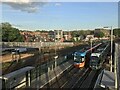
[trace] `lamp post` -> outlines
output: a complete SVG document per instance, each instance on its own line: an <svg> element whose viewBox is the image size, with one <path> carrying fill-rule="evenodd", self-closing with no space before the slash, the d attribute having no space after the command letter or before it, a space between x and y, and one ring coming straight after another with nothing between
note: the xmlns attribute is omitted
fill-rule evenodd
<svg viewBox="0 0 120 90"><path fill-rule="evenodd" d="M115 55L114 59L115 57L114 64L114 68L115 82L115 90L119 89L118 88L119 83L118 78L117 70L118 62L118 55L117 57L118 53L118 44L115 44L115 48L114 57ZM111 58L110 62L111 66L110 70L112 73L112 62L113 56L112 58L113 46L113 30L112 26L110 26L111 30Z"/></svg>
<svg viewBox="0 0 120 90"><path fill-rule="evenodd" d="M113 31L112 26L106 26L108 27L103 27L105 28L109 28L110 27L111 31L111 51L110 56L111 54L110 65L110 70L112 73L112 64L113 56L112 58L113 46Z"/></svg>
<svg viewBox="0 0 120 90"><path fill-rule="evenodd" d="M90 39L91 43L91 55L92 53L92 38Z"/></svg>

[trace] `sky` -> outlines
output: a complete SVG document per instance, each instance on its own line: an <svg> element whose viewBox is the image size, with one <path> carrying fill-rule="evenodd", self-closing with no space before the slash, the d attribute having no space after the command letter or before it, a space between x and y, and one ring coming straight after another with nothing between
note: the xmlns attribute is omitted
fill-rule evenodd
<svg viewBox="0 0 120 90"><path fill-rule="evenodd" d="M74 30L78 29L82 30L83 29L87 30L90 29L101 28L105 26L113 26L113 28L119 27L118 26L118 3L116 2L41 2L34 2L30 3L26 2L25 3L15 2L5 2L1 4L0 3L0 8L2 8L2 22L7 22L11 23L14 27L16 27L20 29L27 29L32 31L37 30L60 30L58 29L67 30Z"/></svg>

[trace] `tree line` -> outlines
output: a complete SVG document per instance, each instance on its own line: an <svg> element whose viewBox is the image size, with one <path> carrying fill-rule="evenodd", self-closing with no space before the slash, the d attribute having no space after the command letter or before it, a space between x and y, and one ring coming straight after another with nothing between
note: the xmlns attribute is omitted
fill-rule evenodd
<svg viewBox="0 0 120 90"><path fill-rule="evenodd" d="M1 28L0 29L2 29L1 32L2 41L7 42L23 42L24 40L23 36L21 35L19 29L12 27L12 25L7 22L3 23L2 22L0 26L3 28Z"/></svg>

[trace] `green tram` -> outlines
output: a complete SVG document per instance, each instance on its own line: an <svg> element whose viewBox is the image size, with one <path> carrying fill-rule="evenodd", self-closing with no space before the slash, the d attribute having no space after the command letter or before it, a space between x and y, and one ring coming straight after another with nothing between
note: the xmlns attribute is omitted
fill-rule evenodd
<svg viewBox="0 0 120 90"><path fill-rule="evenodd" d="M109 51L110 45L111 44L107 44L107 45L102 46L104 47L100 47L92 53L91 54L89 66L92 70L96 70L101 69L103 64L105 61L107 55Z"/></svg>

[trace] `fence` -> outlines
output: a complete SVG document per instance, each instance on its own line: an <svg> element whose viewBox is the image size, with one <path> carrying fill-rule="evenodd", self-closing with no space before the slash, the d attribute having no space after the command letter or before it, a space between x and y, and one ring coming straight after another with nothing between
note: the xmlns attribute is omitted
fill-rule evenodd
<svg viewBox="0 0 120 90"><path fill-rule="evenodd" d="M61 47L70 46L70 47L74 45L73 42L0 42L0 44L3 48L8 46L12 47L16 46L29 47L37 48L41 49L43 47L52 47L57 46Z"/></svg>
<svg viewBox="0 0 120 90"><path fill-rule="evenodd" d="M19 70L17 70L8 74L3 76L3 77L0 76L1 77L0 80L2 79L3 81L2 85L2 89L6 90L8 89L12 90L11 89L23 88L31 86L31 83L33 80L35 84L37 82L37 78L41 78L43 75L44 77L46 73L48 73L54 69L58 66L62 65L64 63L69 62L72 60L68 60L63 57L59 57L61 58L57 58L56 60L53 60L44 64L41 64L35 67L26 67ZM42 79L38 80L40 81ZM55 65L56 63L56 67Z"/></svg>

